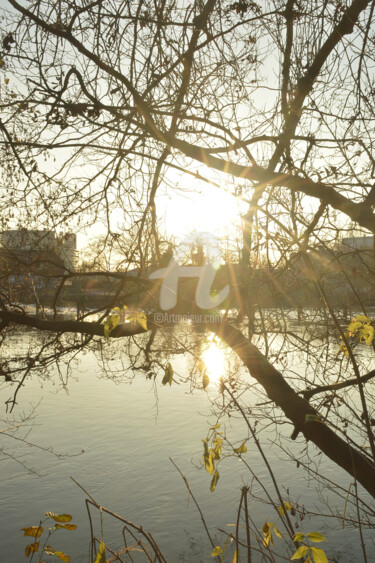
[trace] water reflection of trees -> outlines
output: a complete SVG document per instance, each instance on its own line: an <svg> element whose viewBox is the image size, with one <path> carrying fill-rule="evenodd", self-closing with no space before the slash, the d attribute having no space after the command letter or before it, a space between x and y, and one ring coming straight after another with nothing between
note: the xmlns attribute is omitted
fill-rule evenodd
<svg viewBox="0 0 375 563"><path fill-rule="evenodd" d="M345 521L347 525L358 523L358 505L361 511L361 526L370 528L374 513L367 496L358 497L356 487L347 488L342 485L342 474L336 481L321 458L316 456L316 451L284 416L283 411L272 402L262 386L253 381L233 350L224 346L225 373L220 374L220 379L213 378L207 391L210 398L213 424L222 423L224 428L227 417L243 420L243 441L254 441L266 461L269 447L290 461L314 481L322 512L316 507L307 507L285 494L283 484L278 482L277 468L268 464L271 482L278 483L276 500L270 494L270 486L257 476L251 463L243 455L243 460L253 478L263 489L262 502L270 502L277 507L284 502L290 502L293 508L293 517L286 524L288 530L296 532L295 524L299 518L313 520L318 515L335 517L342 524L343 514L337 507L340 502L345 504ZM369 448L360 407L359 394L352 385L335 389L337 382L347 381L348 358L338 352L339 342L331 319L326 309L297 311L289 309L263 311L263 319L256 319L252 341L276 367L282 371L299 395L311 397L311 402L322 415L321 424L325 421L349 443L369 459ZM156 393L163 392L160 385L167 362L173 364L179 354L184 356L184 369L174 370L174 383L182 383L189 386L191 392L203 392L203 373L207 366L202 365L202 356L209 346L216 346L212 334L203 334L188 322L156 331L150 336L141 335L126 343L126 361L122 343L112 342L110 346L101 348L99 356L104 375L120 383L138 376L153 380ZM372 353L366 345L356 347L356 359L361 373L371 373ZM224 435L223 456L233 456L238 445L231 443L231 437ZM370 390L366 395L370 412L374 412L374 397ZM259 533L254 522L250 527L255 535Z"/></svg>
<svg viewBox="0 0 375 563"><path fill-rule="evenodd" d="M61 389L69 388L69 381L87 354L94 354L102 376L118 384L130 383L134 378L144 377L154 389L156 402L163 389L161 384L168 362L173 368L172 385L182 384L185 390L196 393L206 392L210 400L213 424L221 424L224 430L227 419L241 421L243 425L242 441L246 444L253 443L264 459L269 472L269 484L260 478L245 455L241 456L249 471L249 478L255 480L263 492L254 494L254 500L270 503L277 509L283 502L290 502L294 513L279 523L289 534L297 531L296 524L299 517L314 522L318 515L335 518L341 524L344 516L337 506L345 503L345 525L361 525L364 530L372 525L373 511L367 494L360 493L355 480L349 490L342 483L342 474L335 480L330 469L292 420L285 417L285 409L270 399L268 390L251 376L234 345L229 347L215 332L203 331L191 322L182 322L178 325L153 327L151 331L125 338L110 338L109 342L95 335L59 334L19 328L8 329L7 336L2 343L2 370L9 375L3 385L13 394L9 404L22 403L22 393L30 377L36 378L42 383L53 378ZM350 358L339 351L340 339L330 311L325 308L295 310L279 306L255 315L250 343L262 352L265 359L281 372L299 396L308 399L321 418L310 423L328 426L366 459L370 459L370 449L356 381L350 373ZM288 495L279 481L276 467L267 461L270 453L272 458L277 452L313 480L317 489L318 507L309 507ZM361 374L367 374L364 384L370 422L374 424L374 396L371 390L372 347L351 342L356 363ZM203 358L208 350L221 354L225 369L217 378ZM224 431L221 458L237 456L238 442L234 443ZM232 326L241 333L247 332L247 323L234 320ZM252 533L259 537L259 523L254 522L249 524ZM344 328L347 323L340 311L333 313ZM23 427L33 420L21 420ZM10 456L5 449L2 457ZM208 375L209 383L203 379Z"/></svg>

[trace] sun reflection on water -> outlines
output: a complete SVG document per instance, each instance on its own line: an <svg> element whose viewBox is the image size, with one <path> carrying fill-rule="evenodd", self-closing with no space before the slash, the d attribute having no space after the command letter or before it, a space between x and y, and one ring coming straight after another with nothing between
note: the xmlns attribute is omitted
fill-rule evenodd
<svg viewBox="0 0 375 563"><path fill-rule="evenodd" d="M220 342L214 338L210 338L209 342L207 343L206 347L202 352L201 357L202 359L211 383L216 383L219 379L221 377L225 375L225 353L223 347Z"/></svg>

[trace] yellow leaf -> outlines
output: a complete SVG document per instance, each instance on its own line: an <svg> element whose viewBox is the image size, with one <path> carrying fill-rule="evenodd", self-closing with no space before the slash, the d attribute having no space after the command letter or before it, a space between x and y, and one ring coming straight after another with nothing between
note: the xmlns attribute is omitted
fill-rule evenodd
<svg viewBox="0 0 375 563"><path fill-rule="evenodd" d="M234 451L237 453L242 454L247 452L247 449L244 442L243 442L239 448L235 448Z"/></svg>
<svg viewBox="0 0 375 563"><path fill-rule="evenodd" d="M211 556L214 557L222 554L223 552L221 547L220 546L216 546L212 552L211 551Z"/></svg>
<svg viewBox="0 0 375 563"><path fill-rule="evenodd" d="M139 324L144 330L148 330L147 325L147 317L145 313L141 311L135 313L130 316L129 317L129 321L130 321L134 324Z"/></svg>
<svg viewBox="0 0 375 563"><path fill-rule="evenodd" d="M300 533L296 533L293 540L295 542L299 542L303 540L305 536L305 534L298 532Z"/></svg>
<svg viewBox="0 0 375 563"><path fill-rule="evenodd" d="M138 322L144 330L148 330L147 323L147 318L145 313L140 313L142 314L138 315Z"/></svg>
<svg viewBox="0 0 375 563"><path fill-rule="evenodd" d="M197 367L200 372L203 372L204 371L206 367L204 361L201 359L199 359L197 363Z"/></svg>
<svg viewBox="0 0 375 563"><path fill-rule="evenodd" d="M371 319L368 317L364 315L356 315L353 320L354 321L359 321L364 323L368 323L371 322Z"/></svg>
<svg viewBox="0 0 375 563"><path fill-rule="evenodd" d="M26 546L25 551L25 556L28 557L29 557L30 554L35 552L38 551L39 545L40 542L35 542L32 544L30 544Z"/></svg>
<svg viewBox="0 0 375 563"><path fill-rule="evenodd" d="M266 547L268 547L270 543L273 545L272 528L274 527L274 523L266 521L263 526L262 529L264 535L263 544Z"/></svg>
<svg viewBox="0 0 375 563"><path fill-rule="evenodd" d="M70 556L67 555L60 551L55 551L54 555L56 556L65 563L69 563L70 559Z"/></svg>
<svg viewBox="0 0 375 563"><path fill-rule="evenodd" d="M20 529L23 531L24 531L24 537L27 536L35 537L39 538L41 535L43 531L43 527L39 526L34 526L30 527Z"/></svg>
<svg viewBox="0 0 375 563"><path fill-rule="evenodd" d="M103 541L100 544L98 552L96 557L94 563L106 563L105 549L105 545Z"/></svg>
<svg viewBox="0 0 375 563"><path fill-rule="evenodd" d="M309 551L309 547L307 546L300 546L294 554L291 559L292 560L300 559L305 556L308 552Z"/></svg>
<svg viewBox="0 0 375 563"><path fill-rule="evenodd" d="M165 373L162 381L162 385L166 385L168 382L170 386L172 385L173 377L173 368L170 363L171 362L168 362L165 367Z"/></svg>
<svg viewBox="0 0 375 563"><path fill-rule="evenodd" d="M306 414L305 417L305 422L319 422L325 424L324 420L322 420L322 415L318 414Z"/></svg>
<svg viewBox="0 0 375 563"><path fill-rule="evenodd" d="M370 346L374 338L374 327L373 327L370 325L364 325L364 326L361 332L361 336L365 341L365 343Z"/></svg>
<svg viewBox="0 0 375 563"><path fill-rule="evenodd" d="M350 332L354 333L355 332L360 328L362 327L362 323L358 321L357 321L349 324L347 328Z"/></svg>
<svg viewBox="0 0 375 563"><path fill-rule="evenodd" d="M213 442L215 444L214 453L214 458L215 460L219 460L221 456L223 440L221 438L217 437L216 438Z"/></svg>
<svg viewBox="0 0 375 563"><path fill-rule="evenodd" d="M211 455L206 456L205 454L203 457L205 468L211 475L214 473L214 464L213 459Z"/></svg>
<svg viewBox="0 0 375 563"><path fill-rule="evenodd" d="M48 517L52 518L57 522L69 522L72 520L72 516L68 514L63 514L59 515L51 512L47 512L44 514Z"/></svg>
<svg viewBox="0 0 375 563"><path fill-rule="evenodd" d="M328 559L325 553L322 549L314 547L311 547L311 550L314 560L315 563L328 563Z"/></svg>
<svg viewBox="0 0 375 563"><path fill-rule="evenodd" d="M277 537L279 537L281 540L282 536L279 531L276 525L275 524L273 530Z"/></svg>
<svg viewBox="0 0 375 563"><path fill-rule="evenodd" d="M119 323L121 318L119 313L115 312L114 314L111 313L107 318L104 325L104 335L108 342L110 334ZM117 308L113 310L116 311Z"/></svg>
<svg viewBox="0 0 375 563"><path fill-rule="evenodd" d="M278 507L278 510L281 516L283 516L285 514L285 510L286 510L290 511L292 507L291 503L287 501L288 502L284 502L283 505Z"/></svg>
<svg viewBox="0 0 375 563"><path fill-rule="evenodd" d="M317 542L327 541L325 537L321 534L317 532L309 532L311 533L307 533L306 535L311 541L315 542L319 543Z"/></svg>
<svg viewBox="0 0 375 563"><path fill-rule="evenodd" d="M265 535L268 534L273 525L273 523L271 522L265 522L265 524L263 526L262 530Z"/></svg>
<svg viewBox="0 0 375 563"><path fill-rule="evenodd" d="M217 469L216 470L211 482L210 489L211 492L214 492L215 489L218 481L219 479L219 473Z"/></svg>
<svg viewBox="0 0 375 563"><path fill-rule="evenodd" d="M49 555L53 555L57 557L65 563L69 563L70 559L70 556L69 556L64 553L60 551L55 550L54 548L48 545L44 548L44 552Z"/></svg>
<svg viewBox="0 0 375 563"><path fill-rule="evenodd" d="M9 82L9 78L5 78L5 84L7 85Z"/></svg>
<svg viewBox="0 0 375 563"><path fill-rule="evenodd" d="M272 533L270 533L266 535L263 540L263 545L266 547L268 547L270 543L273 545L273 542Z"/></svg>
<svg viewBox="0 0 375 563"><path fill-rule="evenodd" d="M55 524L54 529L56 530L62 528L62 529L71 530L76 530L77 528L78 527L74 524L71 524L67 523L68 524Z"/></svg>
<svg viewBox="0 0 375 563"><path fill-rule="evenodd" d="M238 550L236 549L233 555L232 563L237 563L238 561Z"/></svg>

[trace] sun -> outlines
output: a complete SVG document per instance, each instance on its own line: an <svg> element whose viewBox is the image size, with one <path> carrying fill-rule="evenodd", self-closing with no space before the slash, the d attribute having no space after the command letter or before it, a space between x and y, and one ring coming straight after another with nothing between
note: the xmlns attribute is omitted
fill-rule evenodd
<svg viewBox="0 0 375 563"><path fill-rule="evenodd" d="M202 231L214 233L218 237L222 236L231 227L239 223L239 201L230 191L228 186L223 189L187 177L176 177L175 183L179 185L179 190L172 191L170 186L159 200L158 207L159 213L167 233L179 237L184 236L194 231Z"/></svg>

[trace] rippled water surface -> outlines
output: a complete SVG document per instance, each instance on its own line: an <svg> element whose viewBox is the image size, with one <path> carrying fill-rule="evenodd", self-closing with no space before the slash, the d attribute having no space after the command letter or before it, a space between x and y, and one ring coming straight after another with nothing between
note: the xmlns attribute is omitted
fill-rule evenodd
<svg viewBox="0 0 375 563"><path fill-rule="evenodd" d="M200 389L190 393L188 385L161 386L160 380L156 383L157 398L153 382L146 379L144 373L137 373L131 384L117 384L105 378L93 353L82 356L69 381L67 393L59 388L57 379L41 383L37 380L30 380L20 394L16 415L29 411L30 405L37 405L28 440L44 447L52 446L55 452L70 455L61 458L2 436L1 444L21 462L1 457L1 506L0 519L1 541L1 561L14 562L23 561L27 538L23 538L20 528L38 524L45 511L72 513L79 530L74 532L60 531L49 542L56 548L70 554L72 562L89 561L89 525L84 502L85 494L70 480L71 475L102 505L151 531L168 561L195 562L213 560L210 555L211 548L205 535L199 515L187 492L184 482L169 460L171 456L187 477L214 537L216 528L234 529L227 526L235 522L241 486L248 483L255 494L260 493L259 485L252 483L251 477L243 462L232 456L220 465L220 479L215 493L209 491L210 475L199 468L202 451L202 439L206 436L209 425L216 421L210 414L209 397L218 393L214 384L207 393ZM273 435L272 428L261 437L283 492L288 488L292 498L312 509L321 505L313 484L306 480L306 474L292 462L282 459L280 451L270 445ZM362 561L358 534L353 531L344 530L332 519L301 522L301 531L322 530L330 541L325 546L328 554L342 562ZM248 441L248 452L244 457L275 498L269 475L254 444ZM260 529L266 519L276 520L272 508L261 502L251 501L250 508L252 517ZM226 419L226 433L233 443L247 436L243 420ZM326 474L348 486L351 479L327 461L322 460ZM121 547L118 526L105 527L105 539L114 547ZM174 370L187 374L190 360L182 354L173 358ZM0 394L1 405L9 396L8 388ZM296 452L304 447L300 442L295 444ZM364 532L369 543L371 534Z"/></svg>

